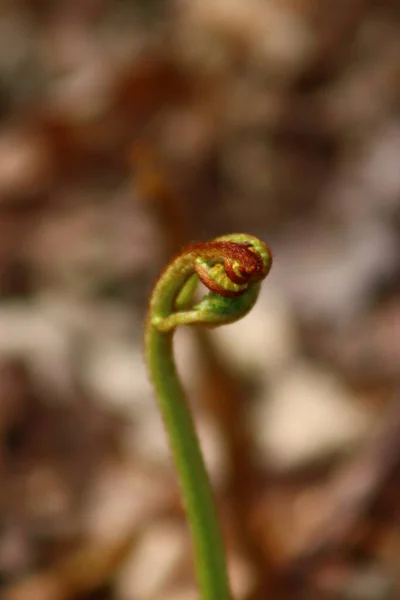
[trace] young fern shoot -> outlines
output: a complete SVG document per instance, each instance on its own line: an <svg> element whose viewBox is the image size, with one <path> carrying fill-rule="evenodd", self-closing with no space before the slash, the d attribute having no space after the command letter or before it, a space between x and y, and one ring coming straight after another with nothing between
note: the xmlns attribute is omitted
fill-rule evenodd
<svg viewBox="0 0 400 600"><path fill-rule="evenodd" d="M146 362L166 428L178 476L193 540L197 578L201 592L201 600L231 600L223 543L211 488L193 421L177 372L173 355L173 334L177 326L198 324L212 326L233 323L247 314L255 304L260 290L261 281L267 276L272 264L272 255L268 246L254 236L243 234L233 234L220 237L210 242L191 245L184 249L172 259L157 281L150 299L145 335ZM194 295L200 280L210 291L199 303L195 304Z"/></svg>

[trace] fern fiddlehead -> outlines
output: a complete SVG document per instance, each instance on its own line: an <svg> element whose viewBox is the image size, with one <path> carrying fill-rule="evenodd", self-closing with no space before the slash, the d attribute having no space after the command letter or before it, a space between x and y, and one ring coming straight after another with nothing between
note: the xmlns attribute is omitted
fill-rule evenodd
<svg viewBox="0 0 400 600"><path fill-rule="evenodd" d="M146 362L166 428L184 500L193 539L197 576L201 591L201 600L227 600L231 598L226 568L224 549L211 489L191 414L175 366L172 343L175 328L180 325L202 324L213 327L234 322L247 314L255 304L259 293L261 282L267 275L272 265L272 255L268 246L254 236L243 234L232 234L217 238L210 242L191 245L184 249L172 259L157 281L150 299L145 335ZM193 303L197 286L200 281L210 290L198 304Z"/></svg>

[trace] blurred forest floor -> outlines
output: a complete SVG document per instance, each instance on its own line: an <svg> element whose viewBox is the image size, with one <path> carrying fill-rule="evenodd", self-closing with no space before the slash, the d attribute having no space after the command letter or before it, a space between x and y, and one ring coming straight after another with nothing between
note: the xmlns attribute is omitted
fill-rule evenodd
<svg viewBox="0 0 400 600"><path fill-rule="evenodd" d="M223 523L235 600L379 600L400 598L400 4L392 0L174 0L3 0L0 7L0 597L4 600L196 600L191 547L173 467L142 356L143 321L152 284L171 253L187 243L239 230L260 236L273 248L275 260L256 309L240 323L212 332L189 330L177 333L177 360L199 428Z"/></svg>

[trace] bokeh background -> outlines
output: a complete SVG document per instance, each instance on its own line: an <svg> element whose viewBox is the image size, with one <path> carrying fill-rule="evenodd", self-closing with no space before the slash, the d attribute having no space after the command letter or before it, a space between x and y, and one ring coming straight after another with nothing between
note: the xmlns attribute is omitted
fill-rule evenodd
<svg viewBox="0 0 400 600"><path fill-rule="evenodd" d="M235 600L383 600L400 598L400 368L400 7L398 1L335 0L1 0L0 15L0 597L5 600L196 600L191 546L165 436L142 358L143 322L151 286L170 255L186 243L240 230L260 236L273 248L275 261L256 308L244 321L209 333L186 329L177 335L176 354L199 430L221 513Z"/></svg>

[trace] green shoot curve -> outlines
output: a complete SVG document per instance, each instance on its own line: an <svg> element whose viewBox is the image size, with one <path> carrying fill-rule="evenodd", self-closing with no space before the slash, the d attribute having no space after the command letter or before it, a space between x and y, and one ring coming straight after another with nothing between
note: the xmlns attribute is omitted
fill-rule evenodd
<svg viewBox="0 0 400 600"><path fill-rule="evenodd" d="M232 234L217 238L211 242L191 245L184 249L172 259L157 281L150 299L145 335L146 360L168 435L180 483L193 540L196 569L202 600L231 600L223 543L211 488L193 421L175 366L172 343L175 328L180 325L202 324L212 327L235 322L249 312L257 300L262 279L266 277L272 265L272 255L268 246L254 236L243 234ZM194 296L200 280L210 291L199 303L195 303Z"/></svg>

